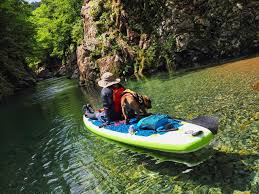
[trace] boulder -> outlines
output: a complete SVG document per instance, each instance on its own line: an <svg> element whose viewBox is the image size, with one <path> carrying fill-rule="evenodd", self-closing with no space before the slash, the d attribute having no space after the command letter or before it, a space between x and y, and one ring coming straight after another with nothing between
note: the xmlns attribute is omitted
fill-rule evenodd
<svg viewBox="0 0 259 194"><path fill-rule="evenodd" d="M57 70L58 71L54 73L54 76L57 77L65 76L67 72L67 67L64 65L60 66L61 67Z"/></svg>
<svg viewBox="0 0 259 194"><path fill-rule="evenodd" d="M41 67L40 67L35 71L37 78L40 78L45 79L53 77L52 73L45 67L43 66Z"/></svg>

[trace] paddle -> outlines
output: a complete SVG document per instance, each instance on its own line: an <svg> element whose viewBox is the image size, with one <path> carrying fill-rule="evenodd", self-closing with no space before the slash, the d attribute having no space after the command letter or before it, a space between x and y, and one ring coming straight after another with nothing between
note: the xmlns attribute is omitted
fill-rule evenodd
<svg viewBox="0 0 259 194"><path fill-rule="evenodd" d="M219 123L219 119L217 117L211 116L199 116L191 120L186 121L186 122L190 122L190 123L198 125L204 127L208 129L214 134L216 134L218 129Z"/></svg>

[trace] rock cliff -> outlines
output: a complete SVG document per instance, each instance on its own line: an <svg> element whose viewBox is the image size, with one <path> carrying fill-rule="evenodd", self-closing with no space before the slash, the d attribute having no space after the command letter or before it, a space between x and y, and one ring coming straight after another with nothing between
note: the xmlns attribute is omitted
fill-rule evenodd
<svg viewBox="0 0 259 194"><path fill-rule="evenodd" d="M148 1L144 0L85 0L81 13L84 25L84 39L82 44L77 50L77 63L79 68L80 82L82 85L95 83L100 74L106 71L111 71L120 76L125 75L134 75L138 78L148 71L165 70L172 71L176 69L202 65L223 59L231 58L250 53L254 53L258 50L259 44L259 2L254 0L224 0L220 1L212 0L152 0Z"/></svg>

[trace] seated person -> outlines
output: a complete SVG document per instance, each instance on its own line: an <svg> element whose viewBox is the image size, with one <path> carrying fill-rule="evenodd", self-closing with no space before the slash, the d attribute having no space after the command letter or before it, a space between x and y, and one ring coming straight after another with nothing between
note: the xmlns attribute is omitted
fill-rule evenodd
<svg viewBox="0 0 259 194"><path fill-rule="evenodd" d="M115 78L113 74L109 72L105 72L101 77L101 79L98 83L99 86L102 87L101 93L101 97L103 105L103 110L101 111L94 111L92 107L89 105L84 105L83 109L85 116L91 119L96 119L105 123L109 124L110 122L119 120L122 118L121 99L121 95L124 90L125 90L123 86L120 84L120 80L119 78Z"/></svg>

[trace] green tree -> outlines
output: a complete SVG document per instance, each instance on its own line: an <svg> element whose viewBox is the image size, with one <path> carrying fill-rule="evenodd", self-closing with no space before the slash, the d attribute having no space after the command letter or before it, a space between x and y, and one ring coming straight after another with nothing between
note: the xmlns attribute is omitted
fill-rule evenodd
<svg viewBox="0 0 259 194"><path fill-rule="evenodd" d="M34 41L33 36L34 32L32 23L28 19L31 13L31 6L26 2L22 0L2 0L0 3L0 68L0 98L8 93L12 93L14 89L21 88L29 85L33 80L31 76L28 72L27 64L26 63L25 58L31 55L32 45Z"/></svg>
<svg viewBox="0 0 259 194"><path fill-rule="evenodd" d="M74 0L42 0L40 6L34 10L32 14L31 20L36 26L36 32L35 38L38 46L34 50L35 56L29 60L33 64L41 63L51 66L53 62L66 63L67 57L73 52L74 52L77 46L82 39L83 33L82 26L82 22L80 16L80 10L82 5L82 1Z"/></svg>

